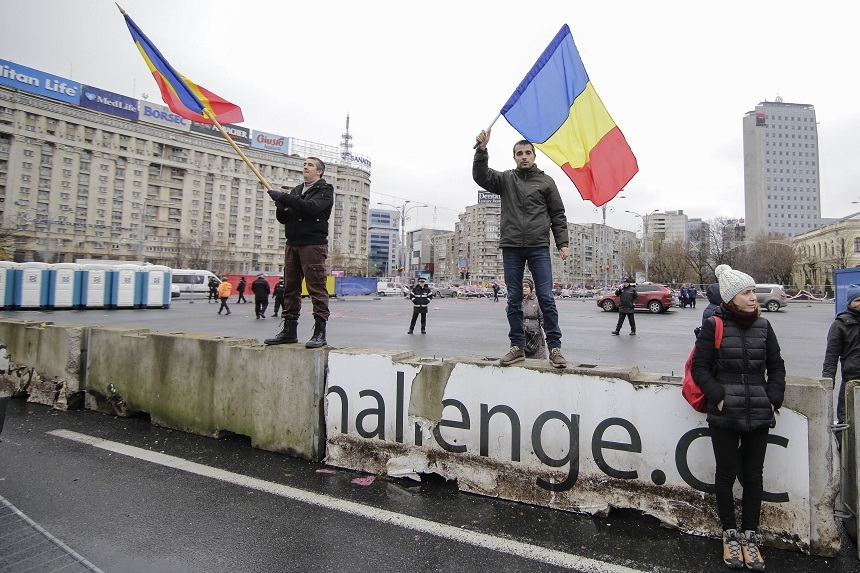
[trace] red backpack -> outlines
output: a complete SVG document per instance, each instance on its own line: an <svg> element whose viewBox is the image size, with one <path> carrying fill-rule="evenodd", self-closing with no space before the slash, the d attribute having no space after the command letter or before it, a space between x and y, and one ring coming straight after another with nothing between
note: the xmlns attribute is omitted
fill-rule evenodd
<svg viewBox="0 0 860 573"><path fill-rule="evenodd" d="M693 378L691 370L695 349L695 344L685 364L682 388L682 394L688 403L697 411L703 413L707 413L707 401L706 397L699 386ZM714 348L720 349L723 333L723 322L721 318L714 316L715 327Z"/></svg>

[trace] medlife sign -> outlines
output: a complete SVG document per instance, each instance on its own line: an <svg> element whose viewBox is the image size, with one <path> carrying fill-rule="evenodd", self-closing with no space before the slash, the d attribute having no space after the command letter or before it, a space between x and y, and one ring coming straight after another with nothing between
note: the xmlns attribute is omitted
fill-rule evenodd
<svg viewBox="0 0 860 573"><path fill-rule="evenodd" d="M716 535L719 529L713 493L714 459L704 415L693 411L681 396L680 386L662 383L655 377L648 383L631 382L626 368L614 373L559 373L550 369L504 368L479 363L421 360L398 362L389 355L353 354L345 350L330 352L326 410L328 464L399 477L436 473L453 480L465 491L584 513L604 514L614 507L637 508L687 532ZM807 417L783 407L776 429L771 431L764 473L765 487L762 530L789 545L808 548L810 541L810 480Z"/></svg>
<svg viewBox="0 0 860 573"><path fill-rule="evenodd" d="M0 84L39 95L45 96L72 104L79 105L81 87L79 83L8 61L0 59Z"/></svg>
<svg viewBox="0 0 860 573"><path fill-rule="evenodd" d="M82 84L81 89L80 106L132 120L137 120L139 115L138 100L136 99Z"/></svg>

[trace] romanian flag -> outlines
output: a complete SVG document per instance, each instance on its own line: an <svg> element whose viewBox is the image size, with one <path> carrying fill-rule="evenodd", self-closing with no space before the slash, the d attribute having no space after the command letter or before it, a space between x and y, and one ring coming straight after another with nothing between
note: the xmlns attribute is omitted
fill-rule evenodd
<svg viewBox="0 0 860 573"><path fill-rule="evenodd" d="M563 169L573 182L583 198L599 206L611 200L632 178L638 171L637 161L623 135L605 108L590 81L572 37L569 27L565 24L557 34L501 110L507 121L526 139L532 143Z"/></svg>
<svg viewBox="0 0 860 573"><path fill-rule="evenodd" d="M159 86L163 99L171 111L184 118L202 123L210 124L214 123L202 114L203 108L208 109L220 123L241 123L244 119L240 108L216 95L178 73L167 61L129 16L120 8L136 45Z"/></svg>

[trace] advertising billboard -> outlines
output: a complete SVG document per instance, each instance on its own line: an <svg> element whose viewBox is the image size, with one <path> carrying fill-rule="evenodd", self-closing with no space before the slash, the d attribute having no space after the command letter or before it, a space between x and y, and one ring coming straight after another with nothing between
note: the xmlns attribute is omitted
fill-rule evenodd
<svg viewBox="0 0 860 573"><path fill-rule="evenodd" d="M222 126L225 130L236 143L241 144L249 145L251 141L250 132L247 128L232 124L223 124ZM218 138L223 140L223 136L219 130L212 124L205 124L197 122L191 122L191 126L190 131L196 133Z"/></svg>
<svg viewBox="0 0 860 573"><path fill-rule="evenodd" d="M0 84L39 95L46 96L69 103L77 105L80 99L81 85L76 82L11 62L0 58Z"/></svg>
<svg viewBox="0 0 860 573"><path fill-rule="evenodd" d="M478 191L478 204L490 204L501 203L501 196L497 194L484 191Z"/></svg>
<svg viewBox="0 0 860 573"><path fill-rule="evenodd" d="M280 153L287 155L289 154L289 141L287 137L254 130L252 136L250 144L252 148L262 149L268 151Z"/></svg>
<svg viewBox="0 0 860 573"><path fill-rule="evenodd" d="M139 115L139 109L138 100L129 97L86 85L81 85L80 106L97 111L119 116L131 120L137 120Z"/></svg>
<svg viewBox="0 0 860 573"><path fill-rule="evenodd" d="M162 105L150 103L145 101L139 101L139 108L138 121L149 123L163 127L185 131L189 131L191 126L192 121L173 113L168 107Z"/></svg>

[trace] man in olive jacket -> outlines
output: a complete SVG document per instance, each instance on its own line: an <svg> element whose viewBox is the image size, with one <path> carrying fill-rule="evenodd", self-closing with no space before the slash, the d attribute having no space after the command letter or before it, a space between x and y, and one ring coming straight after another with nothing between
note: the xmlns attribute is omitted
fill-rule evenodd
<svg viewBox="0 0 860 573"><path fill-rule="evenodd" d="M502 251L507 297L507 311L511 349L499 361L500 365L507 366L525 359L524 349L525 337L523 326L522 289L525 265L529 266L534 282L538 302L544 317L544 328L551 364L558 368L566 368L566 361L561 352L561 333L558 323L558 314L552 291L552 273L549 235L551 230L562 260L568 257L568 232L564 204L554 181L535 165L534 145L524 140L515 143L513 153L516 169L500 172L489 169L487 147L490 137L490 132L482 131L476 138L477 144L473 164L473 178L478 185L489 192L499 195L501 199L500 247Z"/></svg>
<svg viewBox="0 0 860 573"><path fill-rule="evenodd" d="M322 178L326 165L318 158L308 157L303 164L303 184L297 186L289 192L271 190L267 192L276 204L276 216L279 222L284 224L286 240L284 270L284 300L282 314L284 325L282 331L274 337L263 341L268 345L296 343L298 321L301 308L301 286L304 278L312 302L315 324L312 338L304 345L308 348L318 348L326 345L326 326L329 315L329 296L326 283L327 267L329 220L333 205L334 188Z"/></svg>

